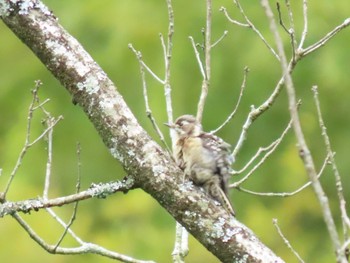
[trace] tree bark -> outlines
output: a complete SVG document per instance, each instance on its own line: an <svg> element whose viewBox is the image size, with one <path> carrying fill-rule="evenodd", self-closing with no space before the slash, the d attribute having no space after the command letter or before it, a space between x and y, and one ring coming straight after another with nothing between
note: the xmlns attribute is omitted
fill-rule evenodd
<svg viewBox="0 0 350 263"><path fill-rule="evenodd" d="M33 52L69 92L72 96L73 102L81 106L115 159L121 162L125 170L134 180L135 184L153 197L181 224L210 251L223 262L284 262L254 236L252 231L225 212L222 207L218 206L201 191L190 182L181 183L182 172L178 169L170 156L158 145L153 141L144 129L140 126L115 86L99 66L75 39L65 30L59 24L56 18L42 2L34 0L0 0L0 16L3 21Z"/></svg>

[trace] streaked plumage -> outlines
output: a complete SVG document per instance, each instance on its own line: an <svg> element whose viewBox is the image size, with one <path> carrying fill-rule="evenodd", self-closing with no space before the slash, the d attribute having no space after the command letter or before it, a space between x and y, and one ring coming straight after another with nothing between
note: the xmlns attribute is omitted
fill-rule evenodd
<svg viewBox="0 0 350 263"><path fill-rule="evenodd" d="M230 145L217 136L204 132L199 122L191 115L183 115L178 118L174 124L168 124L168 126L176 131L176 141L173 148L174 153L174 157L178 165L195 185L203 187L208 194L222 205L227 211L233 215L235 214L230 202L227 197L228 191L227 187L231 169L232 159L230 152Z"/></svg>

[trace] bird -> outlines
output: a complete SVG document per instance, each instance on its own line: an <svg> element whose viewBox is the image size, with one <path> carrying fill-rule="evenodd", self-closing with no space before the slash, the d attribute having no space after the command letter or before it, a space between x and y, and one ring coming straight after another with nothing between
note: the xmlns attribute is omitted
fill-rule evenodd
<svg viewBox="0 0 350 263"><path fill-rule="evenodd" d="M230 145L218 136L203 131L202 126L198 120L193 115L182 115L176 119L175 123L166 123L164 124L175 131L175 140L173 146L173 153L176 163L184 172L185 176L191 180L196 185L202 187L209 196L220 203L229 214L235 216L235 212L228 198L228 180L230 175L233 159L230 153Z"/></svg>

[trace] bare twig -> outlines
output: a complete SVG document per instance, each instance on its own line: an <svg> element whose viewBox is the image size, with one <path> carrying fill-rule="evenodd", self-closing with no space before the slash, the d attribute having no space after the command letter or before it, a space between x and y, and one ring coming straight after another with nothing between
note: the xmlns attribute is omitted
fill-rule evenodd
<svg viewBox="0 0 350 263"><path fill-rule="evenodd" d="M278 225L278 223L277 219L273 219L273 224L275 227L278 233L282 239L283 241L286 245L292 252L297 258L300 261L298 262L304 263L304 261L297 252L292 246L287 238L285 237L280 228Z"/></svg>
<svg viewBox="0 0 350 263"><path fill-rule="evenodd" d="M249 71L249 68L245 66L244 71L243 79L240 90L240 95L239 93L238 99L236 103L236 105L233 111L232 112L224 122L224 123L219 126L219 127L214 130L213 130L209 133L214 134L224 127L225 125L231 121L231 120L235 115L240 104L241 98L242 100L244 89L245 91L247 75Z"/></svg>
<svg viewBox="0 0 350 263"><path fill-rule="evenodd" d="M54 250L56 251L59 246L63 240L71 226L72 226L76 218L78 207L79 202L75 202L74 205L73 212L69 222L68 223L64 228L64 231L58 241L56 245ZM78 162L77 169L78 167L77 173L78 175L76 187L76 193L78 193L80 192L81 182L81 147L79 141L77 144L77 152Z"/></svg>
<svg viewBox="0 0 350 263"><path fill-rule="evenodd" d="M313 85L312 90L314 94L314 99L316 107L318 118L319 124L322 132L321 133L323 137L327 152L330 157L330 161L335 179L335 183L337 190L340 205L345 202L345 200L341 178L341 176L337 167L334 156L335 155L332 150L331 143L329 137L327 133L327 129L324 122L322 115L319 97L318 96L318 87ZM342 217L341 215L343 226L343 230L345 239L349 239L349 234L347 225L346 220L348 217L346 210L341 209Z"/></svg>
<svg viewBox="0 0 350 263"><path fill-rule="evenodd" d="M77 247L69 248L64 248L60 247L56 248L54 245L50 245L45 242L17 213L12 215L13 217L29 235L33 240L39 244L42 248L51 253L58 254L66 254L64 255L72 254L70 255L79 254L86 254L90 253L92 254L96 254L113 259L119 260L123 262L132 263L155 263L152 261L148 261L138 260L125 255L120 254L106 249L102 247L92 243L88 243L82 241L81 246Z"/></svg>
<svg viewBox="0 0 350 263"><path fill-rule="evenodd" d="M164 80L163 80L154 73L147 65L144 61L143 61L141 52L136 50L130 42L128 45L129 49L133 51L137 58L139 62L150 74L153 78L159 82L159 83L164 84Z"/></svg>
<svg viewBox="0 0 350 263"><path fill-rule="evenodd" d="M286 4L288 11L290 26L289 30L285 25L283 21L282 16L281 10L279 2L277 2L277 9L279 16L279 23L290 37L291 44L292 50L292 57L294 62L296 59L296 46L295 33L294 22L289 0L286 0Z"/></svg>
<svg viewBox="0 0 350 263"><path fill-rule="evenodd" d="M51 173L52 159L52 151L53 131L53 126L49 131L47 135L47 154L48 154L47 158L46 169L45 182L44 186L43 197L44 199L48 199L48 195L50 184ZM54 118L49 115L46 120L45 123L48 127L52 125L54 121Z"/></svg>
<svg viewBox="0 0 350 263"><path fill-rule="evenodd" d="M206 0L206 21L204 49L205 63L205 73L202 84L200 97L199 100L197 108L197 113L196 117L199 122L203 121L202 120L205 102L207 97L208 91L210 85L211 71L211 46L212 48L211 39L211 35L212 13L212 0Z"/></svg>
<svg viewBox="0 0 350 263"><path fill-rule="evenodd" d="M307 0L303 0L303 20L304 24L302 33L298 48L298 51L302 49L305 42L308 31L308 4Z"/></svg>
<svg viewBox="0 0 350 263"><path fill-rule="evenodd" d="M165 147L168 152L171 153L171 151L165 140L164 136L156 122L155 118L153 116L152 111L149 105L148 94L148 92L145 74L144 68L148 69L142 59L142 55L140 51L135 50L133 46L129 43L129 47L135 54L139 62L140 69L142 82L143 92L144 102L145 100L146 114L147 116L150 120L154 129L156 132L159 138ZM161 80L161 83L165 84L165 82Z"/></svg>
<svg viewBox="0 0 350 263"><path fill-rule="evenodd" d="M204 80L205 77L206 79L206 75L203 64L200 58L200 55L198 51L197 46L192 36L189 36L189 40L190 40L195 53L195 56L199 66L201 74Z"/></svg>
<svg viewBox="0 0 350 263"><path fill-rule="evenodd" d="M290 121L285 129L277 140L276 140L268 146L264 148L259 148L259 149L255 155L251 159L241 171L235 172L236 173L240 173L248 168L253 162L261 153L266 152L266 153L254 167L248 172L246 176L245 176L240 180L230 185L230 188L236 188L238 187L248 179L266 160L267 158L271 156L271 155L280 144L287 133L291 127L291 121Z"/></svg>
<svg viewBox="0 0 350 263"><path fill-rule="evenodd" d="M276 4L279 17L279 23L285 31L289 34L290 34L289 30L285 25L282 18L282 15L279 2L276 3Z"/></svg>
<svg viewBox="0 0 350 263"><path fill-rule="evenodd" d="M33 116L34 112L44 103L39 103L38 92L39 88L42 84L40 80L35 82L35 87L32 92L33 98L28 110L26 136L24 145L20 153L16 163L11 173L8 181L5 187L5 189L1 195L1 199L4 201L9 190L13 180L16 174L22 163L22 161L29 148L36 144L39 141L45 137L53 128L59 121L64 118L61 116L51 122L45 130L35 139L31 141L31 128Z"/></svg>
<svg viewBox="0 0 350 263"><path fill-rule="evenodd" d="M165 79L164 88L167 112L168 122L172 123L173 121L173 115L172 100L171 96L170 73L171 64L172 52L173 45L174 25L174 13L171 0L167 0L168 20L168 24L167 43L165 44L163 37L162 39L162 43L164 55L165 63ZM170 133L171 133L175 132L171 129Z"/></svg>
<svg viewBox="0 0 350 263"><path fill-rule="evenodd" d="M261 33L250 20L246 14L239 1L237 0L233 0L234 4L236 5L239 10L241 14L244 18L247 24L238 23L234 20L230 19L227 13L225 8L221 8L220 10L224 12L225 15L231 23L242 26L251 28L258 36L263 42L266 46L277 59L278 61L279 59L279 57L275 50L272 47L267 41Z"/></svg>
<svg viewBox="0 0 350 263"><path fill-rule="evenodd" d="M225 30L221 37L215 42L210 46L213 48L216 46L227 36L228 32L229 31Z"/></svg>
<svg viewBox="0 0 350 263"><path fill-rule="evenodd" d="M303 57L310 54L318 49L323 46L331 39L342 30L349 26L350 24L350 18L346 18L343 23L334 28L333 30L328 33L321 39L315 43L308 47L304 49L299 49L299 55Z"/></svg>
<svg viewBox="0 0 350 263"><path fill-rule="evenodd" d="M219 10L224 13L224 14L230 23L232 23L239 26L246 27L252 27L248 24L242 23L238 21L231 18L228 13L226 8L225 7L221 7Z"/></svg>
<svg viewBox="0 0 350 263"><path fill-rule="evenodd" d="M248 193L253 195L271 197L288 197L293 196L299 193L311 185L311 183L313 182L309 181L297 189L291 192L284 192L280 193L274 192L258 192L249 190L239 186L236 188L234 188L243 192ZM317 176L318 180L320 178L327 164L329 164L329 156L327 156Z"/></svg>

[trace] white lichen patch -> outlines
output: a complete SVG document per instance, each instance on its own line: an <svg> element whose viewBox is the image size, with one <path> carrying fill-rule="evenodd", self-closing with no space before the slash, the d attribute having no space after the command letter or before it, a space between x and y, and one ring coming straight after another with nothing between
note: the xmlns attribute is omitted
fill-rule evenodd
<svg viewBox="0 0 350 263"><path fill-rule="evenodd" d="M152 163L154 163L157 159L158 161L158 155L156 151L155 153L154 146L155 146L153 142L151 141L149 141L145 143L141 151L145 153L145 162ZM158 165L156 162L155 165ZM135 135L137 134L136 132Z"/></svg>
<svg viewBox="0 0 350 263"><path fill-rule="evenodd" d="M179 189L182 191L189 191L193 190L193 182L188 180L189 181L186 181L183 183L179 185Z"/></svg>
<svg viewBox="0 0 350 263"><path fill-rule="evenodd" d="M230 229L226 229L225 234L223 237L223 241L226 242L227 242L232 239L233 236L237 235L240 231L240 229L238 228L233 229L229 228Z"/></svg>
<svg viewBox="0 0 350 263"><path fill-rule="evenodd" d="M227 242L232 239L233 236L235 236L241 232L241 228L236 228L226 227L226 220L222 217L220 217L217 222L216 221L213 225L213 232L210 236L214 238L218 238L222 239L223 242Z"/></svg>
<svg viewBox="0 0 350 263"><path fill-rule="evenodd" d="M9 0L11 1L5 0L1 0L0 3L0 16L7 16L15 9L11 8L11 4L13 5L17 5L19 8L19 14L22 15L28 15L33 8L37 9L41 12L47 15L51 15L51 13L47 7L41 2L40 1L26 0Z"/></svg>
<svg viewBox="0 0 350 263"><path fill-rule="evenodd" d="M152 165L152 170L153 174L157 175L159 174L163 174L165 173L165 169L163 165L154 165L153 167Z"/></svg>
<svg viewBox="0 0 350 263"><path fill-rule="evenodd" d="M114 147L113 147L109 149L111 154L113 157L114 158L120 161L121 162L123 162L124 158L123 157L118 150Z"/></svg>
<svg viewBox="0 0 350 263"><path fill-rule="evenodd" d="M114 99L110 98L103 98L103 96L99 102L99 105L100 109L104 112L106 116L110 116L112 117L117 115L116 111L114 107L116 103L116 101Z"/></svg>
<svg viewBox="0 0 350 263"><path fill-rule="evenodd" d="M52 40L47 40L46 43L46 47L52 51L55 56L61 56L67 54L67 50L65 46L61 45L59 42Z"/></svg>
<svg viewBox="0 0 350 263"><path fill-rule="evenodd" d="M103 72L98 71L96 75L98 80L101 81L105 81L107 79L107 75Z"/></svg>
<svg viewBox="0 0 350 263"><path fill-rule="evenodd" d="M87 92L89 95L96 94L99 90L100 89L98 80L94 77L93 76L89 76L84 82L78 82L77 85L78 90Z"/></svg>
<svg viewBox="0 0 350 263"><path fill-rule="evenodd" d="M77 61L74 65L74 67L79 76L83 77L90 71L89 67L88 67L83 63L81 61ZM99 80L95 79L97 83L99 82L97 81Z"/></svg>
<svg viewBox="0 0 350 263"><path fill-rule="evenodd" d="M80 77L84 77L90 70L90 68L80 61L78 61L74 53L70 52L69 51L63 44L58 41L57 41L49 39L44 43L46 43L46 47L51 51L55 58L60 61L65 61L67 67L71 68L76 71L76 72ZM92 86L96 87L95 83L99 83L97 79L98 78L91 77L85 81L88 87ZM59 34L59 33L55 31L54 27L52 27L53 29L48 33L48 37L55 33ZM79 85L83 86L84 82ZM47 26L46 29L48 28Z"/></svg>
<svg viewBox="0 0 350 263"><path fill-rule="evenodd" d="M225 235L224 229L225 219L221 217L220 217L218 221L216 221L213 225L213 230L211 234L211 237L214 238L220 238Z"/></svg>
<svg viewBox="0 0 350 263"><path fill-rule="evenodd" d="M187 219L185 220L194 221L202 222L202 220L199 220L197 219L200 219L201 215L196 213L197 212L189 211L191 210L187 210L184 212L184 216L185 215Z"/></svg>
<svg viewBox="0 0 350 263"><path fill-rule="evenodd" d="M0 0L0 15L1 17L5 17L9 15L13 10L10 5L8 1L4 0Z"/></svg>
<svg viewBox="0 0 350 263"><path fill-rule="evenodd" d="M21 15L26 15L28 14L30 10L34 8L34 2L32 1L26 0L28 1L21 1L19 7L20 8L19 13ZM17 2L19 1L14 1ZM14 2L13 0L12 2Z"/></svg>

